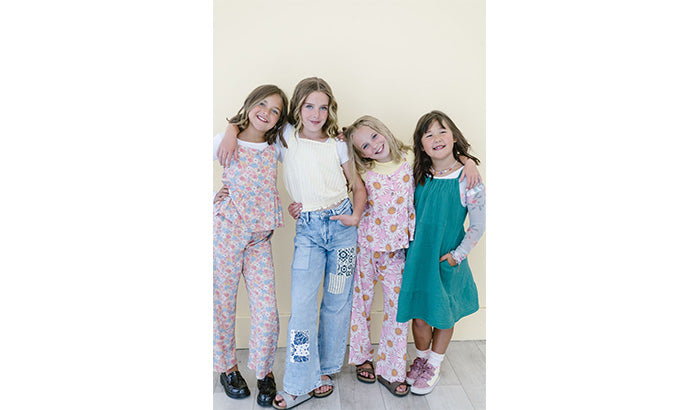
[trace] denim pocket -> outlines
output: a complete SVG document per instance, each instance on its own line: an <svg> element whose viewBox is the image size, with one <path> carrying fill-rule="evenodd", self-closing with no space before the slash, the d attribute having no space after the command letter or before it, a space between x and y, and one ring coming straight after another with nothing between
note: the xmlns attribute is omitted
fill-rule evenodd
<svg viewBox="0 0 700 410"><path fill-rule="evenodd" d="M292 267L293 270L304 270L308 269L310 257L311 252L309 248L303 247L295 247L293 258Z"/></svg>

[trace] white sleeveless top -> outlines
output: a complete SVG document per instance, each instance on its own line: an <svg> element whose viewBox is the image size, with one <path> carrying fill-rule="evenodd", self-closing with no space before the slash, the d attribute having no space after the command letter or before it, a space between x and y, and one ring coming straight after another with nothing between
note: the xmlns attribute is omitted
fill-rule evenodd
<svg viewBox="0 0 700 410"><path fill-rule="evenodd" d="M292 127L288 125L283 135L289 147L284 154L283 165L283 178L286 189L294 202L299 202L303 204L302 212L313 211L327 208L338 203L348 197L346 181L341 165L347 158L341 159L338 150L343 148L342 144L347 151L347 145L332 138L328 138L324 143L298 137L297 132L289 132Z"/></svg>

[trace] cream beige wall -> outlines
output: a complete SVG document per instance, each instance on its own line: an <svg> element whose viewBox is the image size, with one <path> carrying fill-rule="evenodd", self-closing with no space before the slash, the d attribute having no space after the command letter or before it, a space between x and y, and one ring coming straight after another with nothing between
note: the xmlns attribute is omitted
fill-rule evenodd
<svg viewBox="0 0 700 410"><path fill-rule="evenodd" d="M281 87L290 98L297 81L310 76L318 76L328 80L338 101L340 125L347 125L360 115L369 114L381 119L397 137L410 144L414 127L419 117L432 109L439 109L450 115L472 145L474 155L485 160L485 0L419 1L367 1L337 2L293 1L251 2L214 0L214 105L212 135L223 130L226 118L235 114L250 91L259 84L273 83ZM278 184L285 212L285 227L276 230L272 240L281 328L280 346L286 346L285 337L290 310L290 270L293 248L294 225L285 208L290 201L279 175ZM455 329L454 340L485 339L486 286L485 265L485 236L468 258L478 287L481 310L459 321ZM239 347L247 347L250 323L247 293L242 286L238 296L237 343ZM382 304L381 289L378 284L373 307L373 342L378 340ZM213 188L219 190L222 167L215 161L213 172ZM486 162L478 168L486 181Z"/></svg>

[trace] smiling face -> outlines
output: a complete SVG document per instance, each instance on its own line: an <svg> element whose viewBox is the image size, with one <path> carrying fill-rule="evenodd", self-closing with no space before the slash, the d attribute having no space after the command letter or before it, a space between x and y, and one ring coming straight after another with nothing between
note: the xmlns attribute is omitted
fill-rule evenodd
<svg viewBox="0 0 700 410"><path fill-rule="evenodd" d="M264 133L273 128L278 121L279 121L283 105L283 101L279 94L271 94L266 97L256 105L250 109L248 116L249 124L255 129Z"/></svg>
<svg viewBox="0 0 700 410"><path fill-rule="evenodd" d="M444 126L439 121L434 120L428 128L421 138L421 144L424 151L431 159L435 167L439 167L439 163L454 160L453 149L455 141L452 131Z"/></svg>
<svg viewBox="0 0 700 410"><path fill-rule="evenodd" d="M303 130L310 133L322 132L321 131L328 118L329 98L325 93L318 91L314 91L307 96L301 108L300 113Z"/></svg>
<svg viewBox="0 0 700 410"><path fill-rule="evenodd" d="M360 126L355 132L352 137L352 143L361 153L361 157L375 160L379 162L387 162L391 161L390 149L384 136L371 128L367 126Z"/></svg>

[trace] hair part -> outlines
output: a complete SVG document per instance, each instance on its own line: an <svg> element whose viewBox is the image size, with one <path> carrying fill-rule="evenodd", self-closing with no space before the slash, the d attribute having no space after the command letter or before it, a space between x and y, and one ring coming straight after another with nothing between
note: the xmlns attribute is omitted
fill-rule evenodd
<svg viewBox="0 0 700 410"><path fill-rule="evenodd" d="M265 140L269 145L274 144L278 138L286 148L287 145L284 139L282 133L284 121L288 115L288 111L289 103L286 95L279 87L269 84L265 84L257 87L248 95L238 113L227 121L232 124L237 126L241 132L249 126L249 115L251 110L267 97L277 94L282 100L281 112L277 121L273 127L264 134Z"/></svg>
<svg viewBox="0 0 700 410"><path fill-rule="evenodd" d="M424 184L427 176L433 177L432 169L432 159L424 152L421 140L423 136L435 121L451 131L455 140L452 151L455 158L461 162L460 156L464 156L472 160L478 165L480 162L478 158L470 154L469 151L471 146L453 121L444 113L438 110L434 110L420 117L413 135L413 140L415 157L414 168L414 178L416 186Z"/></svg>
<svg viewBox="0 0 700 410"><path fill-rule="evenodd" d="M295 88L290 103L290 108L287 120L290 124L294 126L297 132L301 131L302 126L301 115L301 109L308 96L315 91L322 92L327 95L329 99L328 110L328 117L321 130L329 137L336 137L338 131L337 102L333 95L330 85L323 79L316 77L310 77L300 81Z"/></svg>
<svg viewBox="0 0 700 410"><path fill-rule="evenodd" d="M354 134L361 127L365 126L380 134L385 137L389 150L391 160L397 162L402 158L403 154L409 147L395 137L388 127L378 119L369 115L365 115L357 119L349 126L342 129L348 144L349 155L352 160L351 166L353 173L358 172L363 173L370 169L374 168L376 160L362 157L362 151L355 146L354 141Z"/></svg>

